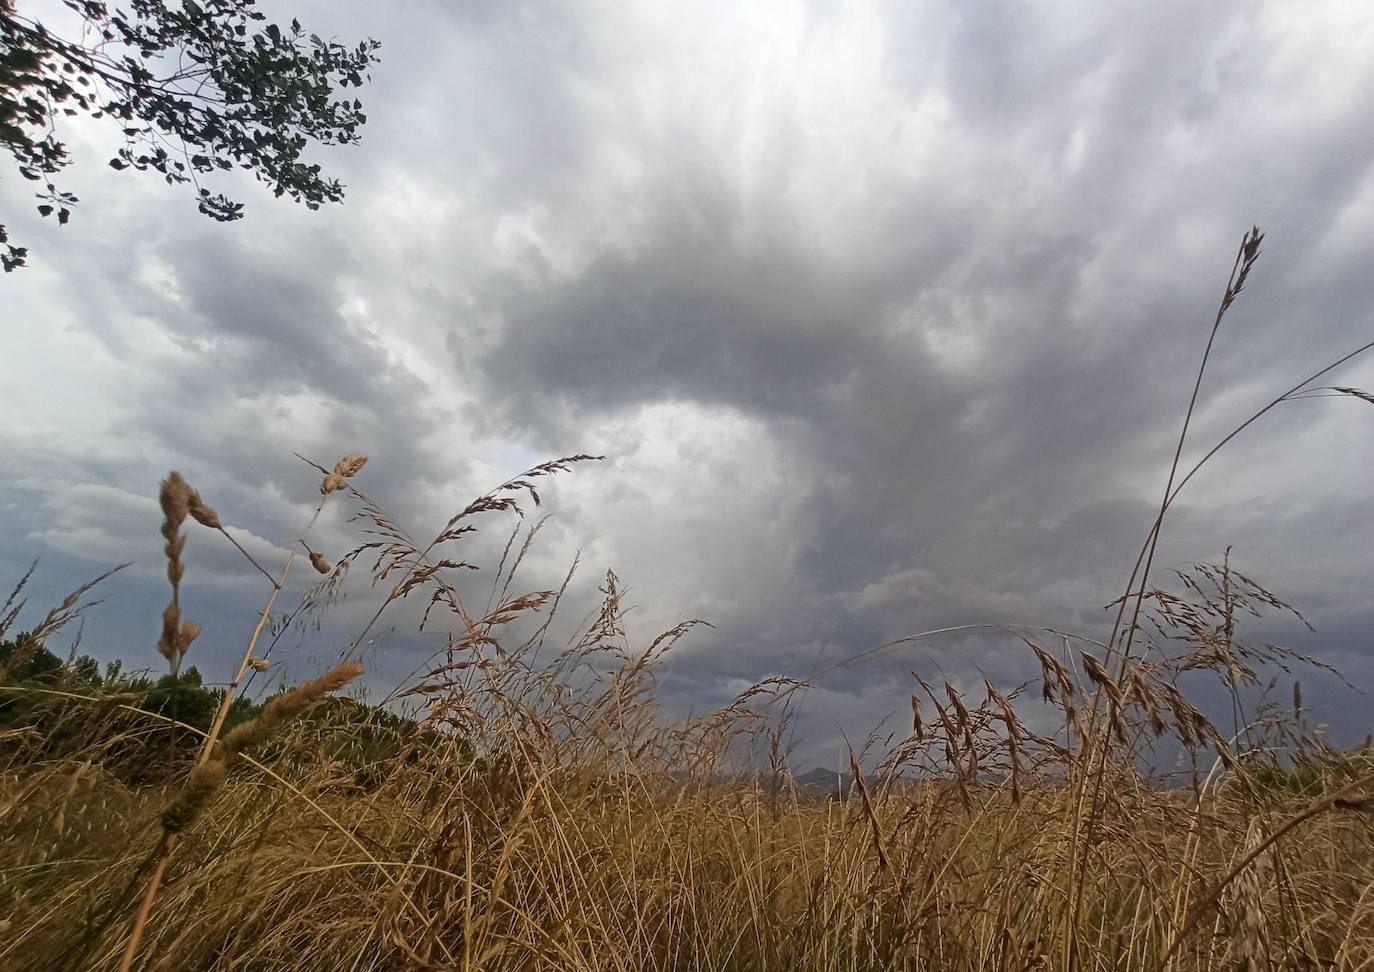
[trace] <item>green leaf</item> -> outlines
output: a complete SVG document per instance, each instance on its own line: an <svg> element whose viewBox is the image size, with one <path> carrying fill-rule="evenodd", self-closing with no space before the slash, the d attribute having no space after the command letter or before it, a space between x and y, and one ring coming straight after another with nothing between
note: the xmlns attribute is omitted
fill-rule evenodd
<svg viewBox="0 0 1374 972"><path fill-rule="evenodd" d="M354 47L326 40L291 19L289 30L270 23L251 0L133 0L131 13L96 0L64 0L87 21L88 31L75 41L61 40L40 27L0 46L0 145L8 146L20 176L47 186L38 196L44 218L56 212L60 225L69 221L74 198L48 181L70 161L52 123L75 114L110 119L122 132L126 146L106 162L115 171L153 169L170 183L186 183L190 172L243 167L277 194L314 207L342 199L342 187L301 158L312 145L354 144L362 121L361 101L341 97L345 89L362 83L379 45L369 39ZM222 196L203 193L198 203L215 220L240 219L243 206ZM6 270L23 264L24 251L0 242ZM167 63L194 66L195 76L164 76ZM106 82L97 94L90 86L96 62ZM14 97L29 88L35 97Z"/></svg>

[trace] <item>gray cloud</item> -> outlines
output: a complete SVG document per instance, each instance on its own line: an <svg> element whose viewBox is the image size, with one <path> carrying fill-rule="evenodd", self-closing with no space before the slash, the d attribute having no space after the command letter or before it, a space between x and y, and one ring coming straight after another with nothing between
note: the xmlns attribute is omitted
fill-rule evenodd
<svg viewBox="0 0 1374 972"><path fill-rule="evenodd" d="M474 495L542 457L585 450L610 456L547 490L555 513L528 565L530 585L555 586L579 547L585 568L572 600L584 605L608 565L630 583L645 637L688 615L715 621L668 660L661 680L671 706L700 708L775 670L799 674L909 631L982 621L1044 622L1099 636L1156 504L1197 359L1240 232L1257 221L1270 233L1260 267L1223 329L1195 425L1194 455L1288 384L1365 339L1374 327L1366 258L1373 238L1374 54L1340 3L1318 4L1293 24L1280 5L1202 8L1194 4L969 7L934 2L871 8L785 3L717 8L430 4L401 17L318 4L300 19L384 41L364 146L326 157L351 188L345 207L309 215L244 188L251 219L234 227L206 226L178 196L86 167L79 220L61 234L16 218L12 231L33 234L37 266L4 282L32 341L7 362L4 445L27 471L5 477L31 504L3 515L25 548L98 562L126 547L155 562L153 491L168 467L179 466L249 533L282 547L308 517L315 483L292 450L324 460L360 448L374 455L363 485L421 535ZM1373 417L1356 401L1285 404L1189 486L1160 555L1165 567L1235 547L1237 560L1309 612L1319 636L1268 627L1369 673L1367 485ZM1013 643L984 634L948 638L826 679L808 733L822 749L834 725L899 706L913 664L1015 680L1030 671ZM156 586L142 583L118 611L155 619ZM321 538L330 551L346 549L348 525L330 513ZM317 647L338 641L366 591L359 589ZM417 649L400 639L384 668L398 678ZM1374 384L1365 362L1341 371L1341 382ZM18 210L23 189L5 180L0 198ZM505 538L495 526L475 550L491 554Z"/></svg>

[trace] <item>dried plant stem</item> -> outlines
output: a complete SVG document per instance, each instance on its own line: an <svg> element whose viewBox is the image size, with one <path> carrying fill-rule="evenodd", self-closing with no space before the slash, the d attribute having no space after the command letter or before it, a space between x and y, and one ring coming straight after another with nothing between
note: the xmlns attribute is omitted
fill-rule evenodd
<svg viewBox="0 0 1374 972"><path fill-rule="evenodd" d="M399 581L392 586L370 618L340 656L341 660L351 660L381 616L392 603L404 595L407 583L417 571L429 565L429 556L440 541L437 537L421 550L413 551L411 561L402 574ZM454 604L469 635L476 633L476 625L453 593ZM356 488L353 492L363 495Z"/></svg>
<svg viewBox="0 0 1374 972"><path fill-rule="evenodd" d="M1285 402L1300 400L1306 397L1299 394L1311 384L1340 366L1374 348L1373 340L1342 356L1295 385L1260 409L1229 433L1201 458L1178 482L1165 505L1166 510L1184 487L1213 456L1251 425L1277 406Z"/></svg>
<svg viewBox="0 0 1374 972"><path fill-rule="evenodd" d="M1108 643L1115 647L1122 636L1121 626L1129 603L1134 601L1131 623L1125 630L1124 643L1119 653L1118 681L1124 675L1143 606L1149 576L1165 516L1174 492L1174 484L1209 360L1221 324L1257 257L1263 236L1255 226L1241 241L1198 368L1193 388L1180 430L1159 511L1128 585L1128 595L1121 601ZM1083 882L1077 878L1085 808L1089 831L1098 807L1109 745L1109 733L1098 721L1098 695L1095 699L1089 720L1088 778L1080 778L1074 803L1069 879L1073 891L1067 916L1067 933L1064 937L1063 965L1071 972L1076 958L1076 925L1082 898ZM1093 780L1089 802L1087 781Z"/></svg>
<svg viewBox="0 0 1374 972"><path fill-rule="evenodd" d="M269 582L275 585L279 588L280 584L278 580L274 579L270 573L260 564L248 552L222 525L217 528L225 537L253 566L267 578Z"/></svg>
<svg viewBox="0 0 1374 972"><path fill-rule="evenodd" d="M1193 877L1199 873L1197 862L1203 843L1201 832L1203 817L1202 811L1204 798L1214 787L1223 767L1222 761L1217 758L1197 789L1182 852L1179 873L1184 877L1176 891L1170 911L1169 922L1175 926L1180 925L1187 911L1193 890ZM1228 741L1228 745L1234 744L1240 737L1239 732Z"/></svg>
<svg viewBox="0 0 1374 972"><path fill-rule="evenodd" d="M282 590L288 573L298 553L304 548L305 540L322 512L327 496L322 496L317 504L310 520L302 534L293 546L278 576L273 582L274 586L259 617L231 683L227 688L201 749L197 762L204 765L209 759L215 742L236 696L239 687L247 672L252 668L251 663L258 642L270 616L276 600Z"/></svg>
<svg viewBox="0 0 1374 972"><path fill-rule="evenodd" d="M1128 594L1121 599L1109 642L1115 648L1120 638L1125 638L1118 652L1118 680L1126 672L1148 584L1148 580L1166 514L1183 489L1212 458L1238 436L1280 404L1301 399L1303 390L1335 369L1374 348L1374 341L1363 344L1300 381L1256 411L1219 441L1180 477L1178 471L1182 450L1195 408L1200 385L1221 319L1229 305L1241 259L1245 252L1246 241L1242 241L1240 253L1204 354L1171 467L1163 501L1140 550L1127 583ZM1092 799L1088 804L1089 823L1095 817L1103 779L1109 733L1097 723L1099 713L1095 705L1090 714L1089 766L1086 778L1093 781ZM1076 865L1084 802L1082 791L1074 805L1073 853L1070 858L1071 878ZM1073 934L1076 912L1081 903L1082 883L1077 881L1071 904L1069 939ZM1122 626L1128 606L1133 604L1131 621L1123 633ZM1066 968L1072 968L1072 960L1067 951L1064 958Z"/></svg>
<svg viewBox="0 0 1374 972"><path fill-rule="evenodd" d="M1374 774L1369 774L1332 793L1316 799L1304 809L1291 817L1264 839L1255 843L1192 909L1186 919L1174 934L1156 967L1161 972L1165 970L1176 953L1203 915L1219 898L1232 881L1282 837L1308 820L1327 812L1347 806L1362 809L1374 801L1374 793L1367 792L1374 786Z"/></svg>
<svg viewBox="0 0 1374 972"><path fill-rule="evenodd" d="M867 787L861 767L851 747L849 754L851 771L861 799L861 805L871 827L873 844L879 870L886 871L890 868L889 860L882 828Z"/></svg>
<svg viewBox="0 0 1374 972"><path fill-rule="evenodd" d="M1135 605L1132 622L1126 633L1126 642L1118 658L1118 678L1125 672L1154 554L1162 529L1165 514L1184 488L1218 452L1265 415L1284 402L1301 400L1303 390L1341 365L1373 349L1374 340L1358 347L1305 378L1258 410L1224 437L1205 454L1183 475L1174 481L1178 458L1177 454L1164 501L1141 548L1126 587L1134 593L1122 598L1110 640L1112 646L1116 646L1127 605L1134 601ZM1102 776L1100 771L1105 760L1106 732L1093 732L1090 753L1094 756L1087 776L1095 780L1095 788L1100 788ZM1098 713L1095 707L1090 714L1089 730L1096 728ZM1193 414L1190 406L1188 418Z"/></svg>
<svg viewBox="0 0 1374 972"><path fill-rule="evenodd" d="M1259 246L1263 238L1256 227L1241 241L1224 295L1215 317L1204 352L1200 361L1193 388L1180 431L1159 511L1144 549L1144 566L1139 572L1137 591L1130 600L1134 601L1131 625L1125 630L1125 643L1121 652L1120 665L1123 674L1140 617L1149 576L1161 531L1162 523L1175 492L1174 485L1199 395L1201 386L1219 328L1239 289L1237 277L1242 282L1259 255ZM1115 645L1128 600L1123 600L1115 621L1110 643Z"/></svg>
<svg viewBox="0 0 1374 972"><path fill-rule="evenodd" d="M1184 488L1211 458L1253 424L1280 404L1305 398L1300 393L1310 385L1343 364L1373 349L1374 340L1355 349L1299 382L1258 410L1224 437L1202 457L1172 486L1139 552L1126 586L1130 590L1136 590L1146 582L1141 577L1141 568L1157 542L1162 526L1164 515ZM1114 645L1127 604L1132 597L1123 598L1114 627L1112 641ZM1146 564L1146 574L1150 568Z"/></svg>
<svg viewBox="0 0 1374 972"><path fill-rule="evenodd" d="M305 538L318 520L327 498L326 494L321 496L305 529L290 551L278 577L273 580L273 587L248 642L242 659L218 709L203 742L197 761L197 766L207 766L214 750L214 746L244 677L250 669L254 651L296 556L303 547ZM165 829L152 855L156 862L134 920L118 971L130 972L147 919L158 894L168 861L178 842L178 834Z"/></svg>
<svg viewBox="0 0 1374 972"><path fill-rule="evenodd" d="M119 972L127 972L131 969L134 958L169 860L171 851L175 845L176 835L164 831L157 846L153 852L156 863L147 885L134 919L119 967Z"/></svg>

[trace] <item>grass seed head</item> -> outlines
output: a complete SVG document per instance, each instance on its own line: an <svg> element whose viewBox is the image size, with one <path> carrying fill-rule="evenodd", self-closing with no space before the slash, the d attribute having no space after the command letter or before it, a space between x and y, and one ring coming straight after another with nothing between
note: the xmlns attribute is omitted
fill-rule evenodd
<svg viewBox="0 0 1374 972"><path fill-rule="evenodd" d="M223 785L227 774L227 765L223 760L213 759L194 768L181 792L163 812L162 823L165 831L173 834L182 832L195 821L216 791Z"/></svg>
<svg viewBox="0 0 1374 972"><path fill-rule="evenodd" d="M161 507L164 513L165 521L163 532L170 539L180 527L189 513L193 492L179 472L174 471L162 482L159 497Z"/></svg>
<svg viewBox="0 0 1374 972"><path fill-rule="evenodd" d="M202 500L198 492L191 489L188 508L190 516L199 523L211 529L222 529L222 523L216 511Z"/></svg>
<svg viewBox="0 0 1374 972"><path fill-rule="evenodd" d="M363 673L363 665L357 661L347 661L319 678L302 684L294 689L272 699L259 716L234 728L224 739L222 745L224 752L232 756L265 742L278 728L311 708L327 694L343 688Z"/></svg>
<svg viewBox="0 0 1374 972"><path fill-rule="evenodd" d="M321 495L326 495L344 489L347 485L346 480L357 474L367 462L367 456L361 453L356 453L346 456L337 462L333 470L325 475L320 488Z"/></svg>
<svg viewBox="0 0 1374 972"><path fill-rule="evenodd" d="M368 460L367 455L360 453L353 453L340 460L334 468L334 473L345 478L352 478L362 469Z"/></svg>

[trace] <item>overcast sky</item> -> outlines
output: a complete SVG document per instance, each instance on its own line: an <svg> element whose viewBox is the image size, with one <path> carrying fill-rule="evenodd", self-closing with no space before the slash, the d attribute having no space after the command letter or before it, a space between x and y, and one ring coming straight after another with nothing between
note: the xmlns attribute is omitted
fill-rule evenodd
<svg viewBox="0 0 1374 972"><path fill-rule="evenodd" d="M1159 496L1200 351L1241 235L1254 223L1268 234L1259 266L1220 334L1192 439L1194 457L1285 387L1374 335L1374 10L1364 0L1283 2L514 3L266 3L273 16L343 40L380 39L362 144L314 157L348 185L347 202L311 214L236 176L214 184L247 204L245 220L217 225L196 213L190 192L106 167L111 133L94 122L63 127L77 161L62 178L82 199L68 227L37 219L26 181L0 170L0 213L32 265L0 280L0 570L15 579L36 556L35 606L122 559L138 565L110 582L85 631L85 649L152 668L164 591L158 534L157 481L178 468L266 560L279 558L308 518L319 478L293 457L372 456L358 483L416 534L431 534L455 508L535 461L580 451L607 455L546 487L550 520L533 549L526 586L555 586L579 549L578 605L612 567L630 589L641 643L684 617L707 619L660 671L665 700L675 710L716 706L759 676L800 674L905 633L967 622L1045 623L1101 638ZM1374 684L1374 408L1350 398L1285 404L1228 448L1184 493L1160 556L1165 568L1234 551L1234 562L1305 611L1318 633L1283 622L1250 630L1318 652L1363 688ZM832 676L810 697L796 743L808 758L833 759L835 727L861 735L907 698L911 670L979 685L982 671L1009 685L1033 672L1013 638L949 637ZM188 545L187 613L207 625L190 661L222 679L251 627L264 583L203 530ZM373 600L361 587L288 657L301 676L333 657ZM1362 737L1368 699L1314 679L1327 717ZM378 686L409 671L420 649L403 638L371 662ZM327 514L317 543L333 560L352 538L343 505ZM1374 387L1374 358L1342 368L1331 383Z"/></svg>

